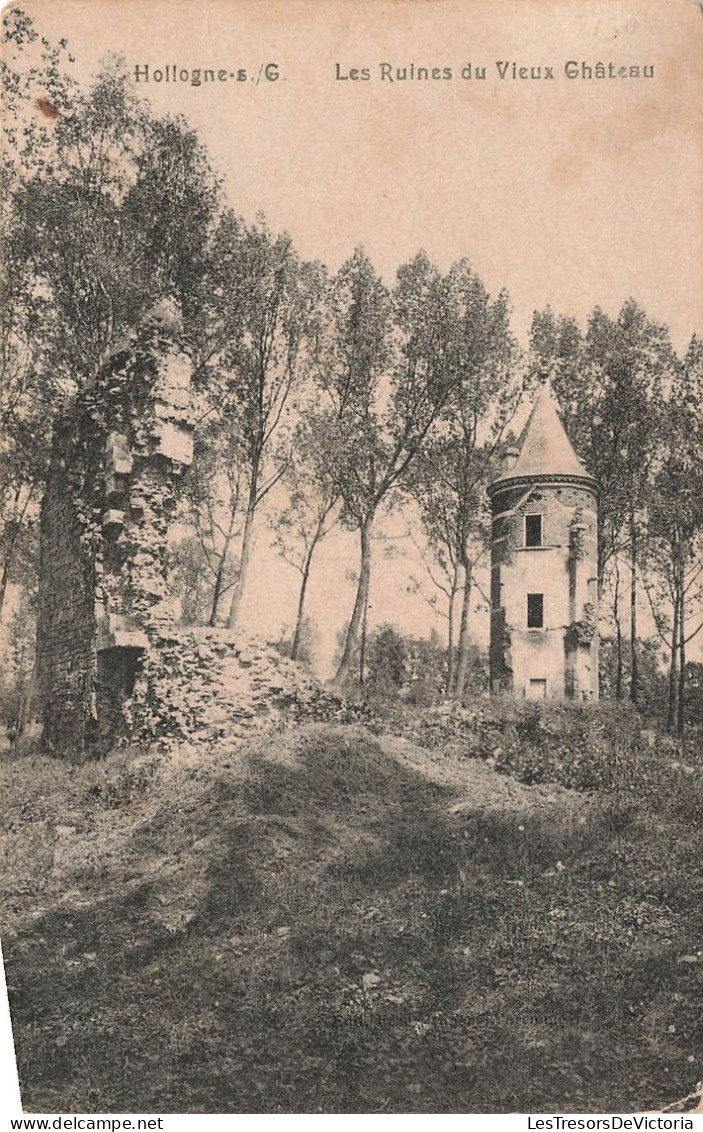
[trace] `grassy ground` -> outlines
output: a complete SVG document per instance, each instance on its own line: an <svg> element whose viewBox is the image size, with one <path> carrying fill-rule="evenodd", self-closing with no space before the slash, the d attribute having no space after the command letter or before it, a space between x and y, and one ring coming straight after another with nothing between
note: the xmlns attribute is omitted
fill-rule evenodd
<svg viewBox="0 0 703 1132"><path fill-rule="evenodd" d="M700 1012L701 804L695 774L682 773L665 792L578 793L546 783L528 786L455 749L427 751L405 740L374 736L362 728L314 725L261 741L244 753L212 752L200 767L169 765L123 753L98 764L74 767L35 757L0 763L0 804L6 872L3 938L24 1104L32 1111L263 1112L401 1112L630 1111L655 1108L689 1092L701 1075L696 1038Z"/></svg>

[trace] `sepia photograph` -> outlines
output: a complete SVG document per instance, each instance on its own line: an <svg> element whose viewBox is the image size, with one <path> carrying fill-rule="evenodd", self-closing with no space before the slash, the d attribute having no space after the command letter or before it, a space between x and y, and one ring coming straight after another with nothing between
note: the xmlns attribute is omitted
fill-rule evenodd
<svg viewBox="0 0 703 1132"><path fill-rule="evenodd" d="M22 1109L26 1113L271 1114L644 1114L642 1128L690 1129L703 1106L703 883L703 7L693 0L21 0L3 7L0 278L0 937Z"/></svg>

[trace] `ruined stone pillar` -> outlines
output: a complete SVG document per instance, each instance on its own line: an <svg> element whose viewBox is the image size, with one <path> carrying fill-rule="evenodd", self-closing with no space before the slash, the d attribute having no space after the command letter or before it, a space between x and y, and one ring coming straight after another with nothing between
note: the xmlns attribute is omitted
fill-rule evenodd
<svg viewBox="0 0 703 1132"><path fill-rule="evenodd" d="M76 396L56 423L48 481L41 515L37 669L45 744L52 750L77 757L108 744L117 726L121 699L128 694L148 639L148 619L166 594L165 562L170 521L193 450L193 417L190 392L190 363L179 344L179 326L170 309L162 304L107 357L94 381Z"/></svg>

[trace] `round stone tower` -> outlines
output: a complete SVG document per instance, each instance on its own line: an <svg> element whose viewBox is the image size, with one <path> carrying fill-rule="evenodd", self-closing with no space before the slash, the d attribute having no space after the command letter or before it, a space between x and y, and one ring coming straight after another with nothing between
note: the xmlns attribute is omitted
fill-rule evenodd
<svg viewBox="0 0 703 1132"><path fill-rule="evenodd" d="M490 668L492 693L512 694L515 698L597 700L598 691L597 484L579 460L567 436L549 386L546 382L538 395L516 450L507 451L500 476L488 487L492 510L492 551Z"/></svg>

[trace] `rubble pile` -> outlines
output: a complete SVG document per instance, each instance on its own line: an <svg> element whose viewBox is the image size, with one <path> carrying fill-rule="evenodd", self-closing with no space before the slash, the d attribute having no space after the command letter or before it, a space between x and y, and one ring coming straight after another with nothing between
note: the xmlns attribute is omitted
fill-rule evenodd
<svg viewBox="0 0 703 1132"><path fill-rule="evenodd" d="M150 647L145 653L132 696L125 702L126 731L131 739L204 744L248 738L261 731L300 721L348 721L353 710L343 699L327 691L303 666L284 657L259 638L246 638L225 628L186 627L165 621L150 628Z"/></svg>

